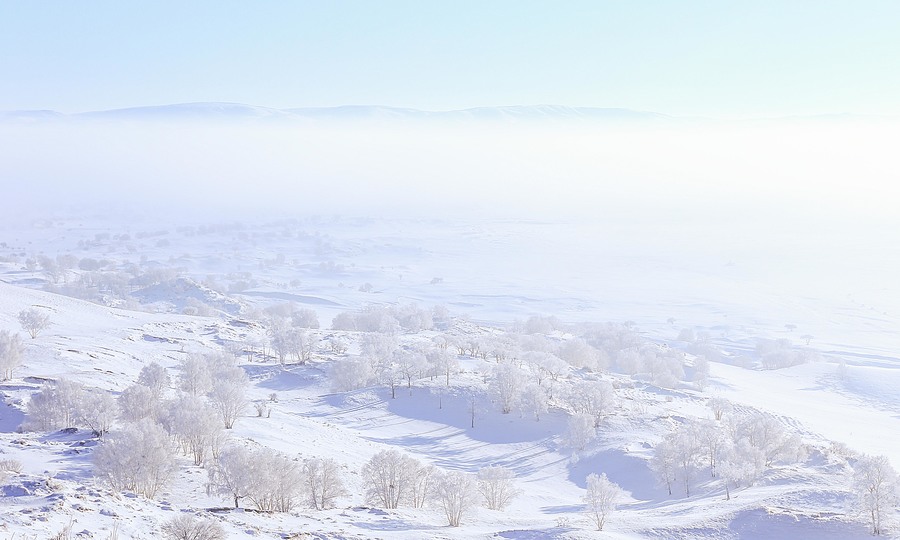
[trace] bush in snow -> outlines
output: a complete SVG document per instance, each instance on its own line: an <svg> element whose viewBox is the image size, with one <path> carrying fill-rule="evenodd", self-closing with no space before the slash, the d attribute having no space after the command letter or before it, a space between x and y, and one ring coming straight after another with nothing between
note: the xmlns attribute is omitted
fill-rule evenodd
<svg viewBox="0 0 900 540"><path fill-rule="evenodd" d="M175 517L165 523L162 527L162 531L168 540L226 540L226 535L223 529L219 523L211 519L205 519L201 520L190 514L183 514Z"/></svg>

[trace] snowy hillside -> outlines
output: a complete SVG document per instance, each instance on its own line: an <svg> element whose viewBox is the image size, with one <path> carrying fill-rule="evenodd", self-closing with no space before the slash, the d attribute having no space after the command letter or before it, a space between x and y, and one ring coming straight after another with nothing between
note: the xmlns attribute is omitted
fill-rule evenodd
<svg viewBox="0 0 900 540"><path fill-rule="evenodd" d="M68 530L73 538L164 538L177 515L219 524L227 538L866 538L871 522L858 499L860 473L872 464L863 455L883 455L900 467L900 453L890 434L898 430L896 314L862 287L852 296L802 293L791 279L761 281L752 264L716 266L649 247L644 253L589 230L597 256L575 250L584 240L564 223L311 219L246 223L121 225L82 217L11 226L0 240L0 339L18 339L23 353L0 386L0 461L2 534L10 538L46 538ZM603 474L622 491L600 534L585 499L591 474ZM158 488L122 480L133 448L144 449L137 463L154 464L156 447L166 468ZM374 460L388 458L397 449L412 476L381 493L373 481ZM495 510L484 496L490 474L510 477L511 500ZM229 462L251 472L238 496L228 495ZM309 482L326 474L340 482L319 484L323 499L311 498ZM451 526L450 495L463 497L459 526ZM38 320L33 339L19 318L28 311ZM235 405L232 429L222 426L229 404ZM264 491L284 482L284 490L273 500ZM885 531L896 531L886 506Z"/></svg>

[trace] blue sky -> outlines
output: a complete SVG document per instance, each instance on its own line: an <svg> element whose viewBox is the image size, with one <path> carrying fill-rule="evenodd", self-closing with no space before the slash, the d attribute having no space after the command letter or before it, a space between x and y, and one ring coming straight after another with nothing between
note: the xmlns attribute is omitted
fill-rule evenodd
<svg viewBox="0 0 900 540"><path fill-rule="evenodd" d="M2 2L0 12L0 109L52 109L68 112L197 101L228 101L283 108L288 107L375 104L437 110L497 105L561 104L577 106L622 107L681 115L744 117L831 113L900 114L900 1L592 1L544 2L516 1L349 1L239 2L218 0L182 2Z"/></svg>

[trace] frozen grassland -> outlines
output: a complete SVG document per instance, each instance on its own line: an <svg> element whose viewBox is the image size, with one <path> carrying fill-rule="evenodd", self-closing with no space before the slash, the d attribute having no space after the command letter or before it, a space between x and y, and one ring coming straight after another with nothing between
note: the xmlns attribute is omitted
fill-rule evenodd
<svg viewBox="0 0 900 540"><path fill-rule="evenodd" d="M460 221L329 218L247 222L118 225L102 219L77 216L8 225L0 239L0 329L21 333L25 346L23 365L0 385L0 458L18 460L22 471L7 474L0 490L0 538L48 538L68 528L73 538L129 538L163 538L162 525L183 512L219 521L229 538L661 538L851 539L870 536L868 518L855 507L850 477L859 454L882 454L900 468L896 297L885 286L897 265L880 238L785 232L772 242L735 241L736 232L766 225L753 220L719 231L621 225L614 216L587 222L487 220ZM73 430L22 430L28 400L43 384L64 378L117 395L134 383L143 367L156 361L174 380L164 397L175 398L180 362L189 354L231 353L249 377L247 404L228 436L234 444L272 448L295 458L334 458L347 491L331 509L312 510L302 501L288 513L229 509L229 498L207 493L208 467L178 452L178 473L152 498L114 490L94 476L93 455L103 442L82 425ZM366 500L362 467L376 452L392 447L442 469L469 472L495 465L513 470L520 494L503 512L475 506L452 528L436 504L385 510ZM671 494L650 465L664 439L684 426L713 417L710 399L726 398L732 406L719 423L732 432L740 418L773 418L793 445L729 491L700 454L691 459L689 497L678 473ZM397 384L394 399L384 376L373 376L350 389L334 387L333 365L363 353L364 331L331 329L331 321L341 313L414 304L432 316L432 306L445 306L451 318L438 317L427 329L397 328L395 346L408 351L427 350L446 338L455 365L435 376L423 366ZM594 439L574 449L565 433L578 401L565 397L582 380L609 381L615 400L603 413ZM310 359L302 364L290 355L281 363L272 342L272 318L301 308L314 309L321 324ZM604 473L625 491L618 508L600 533L584 513L582 499L589 473ZM514 398L511 412L503 415L493 370L501 363L513 364L545 393L547 411ZM536 355L563 355L562 348L584 335L602 359L544 370ZM32 340L21 330L16 314L32 306L49 316L50 325ZM268 412L258 417L253 404L265 404ZM330 347L338 339L347 351Z"/></svg>

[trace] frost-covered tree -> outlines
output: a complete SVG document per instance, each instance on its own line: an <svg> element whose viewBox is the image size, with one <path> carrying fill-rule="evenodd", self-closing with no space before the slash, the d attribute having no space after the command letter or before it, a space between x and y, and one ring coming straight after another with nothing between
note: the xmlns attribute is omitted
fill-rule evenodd
<svg viewBox="0 0 900 540"><path fill-rule="evenodd" d="M423 508L429 498L432 494L434 481L437 469L433 466L416 461L415 464L416 469L412 476L413 480L411 486L409 500L414 508Z"/></svg>
<svg viewBox="0 0 900 540"><path fill-rule="evenodd" d="M451 375L457 372L459 368L459 363L457 357L447 349L436 348L431 350L426 353L426 360L432 371L434 373L445 377L445 384L449 387Z"/></svg>
<svg viewBox="0 0 900 540"><path fill-rule="evenodd" d="M335 391L340 392L355 390L366 386L374 376L372 364L367 358L358 356L342 358L332 363L331 368L331 379L332 387Z"/></svg>
<svg viewBox="0 0 900 540"><path fill-rule="evenodd" d="M151 498L171 479L177 469L172 446L169 437L163 428L154 422L145 419L108 434L94 452L94 461L95 475L116 491L130 491Z"/></svg>
<svg viewBox="0 0 900 540"><path fill-rule="evenodd" d="M190 514L181 514L164 523L161 529L167 540L224 540L227 538L224 530L218 522L209 518L201 520Z"/></svg>
<svg viewBox="0 0 900 540"><path fill-rule="evenodd" d="M567 420L567 426L562 439L564 445L568 448L575 450L576 452L584 450L591 442L597 438L597 432L594 426L594 419L591 415L584 413L575 413Z"/></svg>
<svg viewBox="0 0 900 540"><path fill-rule="evenodd" d="M416 473L419 469L420 465L415 459L395 449L388 449L376 453L364 466L362 470L363 481L366 487L366 500L387 509L396 509L405 501L409 500Z"/></svg>
<svg viewBox="0 0 900 540"><path fill-rule="evenodd" d="M144 386L150 389L157 400L161 399L166 391L171 387L171 379L166 369L157 363L153 362L143 367L140 372L137 380L137 384Z"/></svg>
<svg viewBox="0 0 900 540"><path fill-rule="evenodd" d="M169 432L178 442L183 452L192 456L195 465L201 465L209 454L221 443L221 437L222 423L215 410L211 407L201 398L188 394L184 394L169 404L168 412L164 420L164 424Z"/></svg>
<svg viewBox="0 0 900 540"><path fill-rule="evenodd" d="M50 325L49 316L36 308L29 308L18 312L18 319L22 328L29 334L32 339L35 339L42 331Z"/></svg>
<svg viewBox="0 0 900 540"><path fill-rule="evenodd" d="M211 405L217 412L226 429L231 429L237 418L247 406L246 389L249 385L249 380L244 370L237 367L219 369L215 376L215 380L208 394Z"/></svg>
<svg viewBox="0 0 900 540"><path fill-rule="evenodd" d="M247 496L258 510L266 512L289 512L295 507L302 496L303 488L303 477L302 466L297 460L266 447L253 451L252 456L252 471L254 480L251 489Z"/></svg>
<svg viewBox="0 0 900 540"><path fill-rule="evenodd" d="M119 408L122 419L125 423L135 422L144 418L158 419L161 404L150 388L139 384L135 384L128 387L119 394L118 401Z"/></svg>
<svg viewBox="0 0 900 540"><path fill-rule="evenodd" d="M494 369L493 380L491 386L492 392L500 405L502 414L508 414L512 409L522 390L527 383L527 376L522 370L511 364L497 364Z"/></svg>
<svg viewBox="0 0 900 540"><path fill-rule="evenodd" d="M96 436L101 437L111 429L116 420L119 415L119 408L116 400L108 391L94 389L89 392L84 392L82 397L78 406L78 416L81 423L90 429Z"/></svg>
<svg viewBox="0 0 900 540"><path fill-rule="evenodd" d="M291 313L292 325L300 328L319 329L320 325L316 310L308 308L300 308L295 310Z"/></svg>
<svg viewBox="0 0 900 540"><path fill-rule="evenodd" d="M427 364L424 354L415 350L410 350L406 351L399 351L395 356L395 363L399 372L405 380L408 388L411 388L413 380L419 377L427 368Z"/></svg>
<svg viewBox="0 0 900 540"><path fill-rule="evenodd" d="M605 474L596 475L598 474L591 473L586 480L586 492L583 497L583 501L585 505L585 511L597 527L598 531L602 530L610 515L616 508L618 501L622 496L622 490L618 485L608 479Z"/></svg>
<svg viewBox="0 0 900 540"><path fill-rule="evenodd" d="M211 389L212 383L212 376L207 358L197 355L190 355L180 361L179 365L180 375L180 387L182 391L194 396L200 396L205 394Z"/></svg>
<svg viewBox="0 0 900 540"><path fill-rule="evenodd" d="M858 507L867 517L871 527L873 535L880 535L884 533L886 523L900 501L898 476L886 456L872 456L864 455L853 465L852 488L856 497L856 503Z"/></svg>
<svg viewBox="0 0 900 540"><path fill-rule="evenodd" d="M453 471L444 473L438 473L435 482L435 498L447 517L449 525L455 527L460 526L463 517L468 510L477 505L479 494L477 487L477 481L474 475L458 471Z"/></svg>
<svg viewBox="0 0 900 540"><path fill-rule="evenodd" d="M802 446L798 437L790 434L778 420L770 416L762 414L756 414L740 420L736 427L736 435L735 439L746 438L749 443L760 450L765 457L765 466L769 467L776 461L796 459Z"/></svg>
<svg viewBox="0 0 900 540"><path fill-rule="evenodd" d="M675 447L669 439L664 439L655 446L649 465L660 481L666 488L669 495L672 495L672 485L676 479L677 461L677 456Z"/></svg>
<svg viewBox="0 0 900 540"><path fill-rule="evenodd" d="M568 403L574 412L589 414L593 419L594 426L598 428L604 415L610 411L615 403L615 393L612 384L607 381L583 380L573 384L567 396Z"/></svg>
<svg viewBox="0 0 900 540"><path fill-rule="evenodd" d="M587 368L593 371L601 371L609 366L601 366L601 355L599 350L589 344L583 338L576 338L567 341L559 348L559 357L576 369Z"/></svg>
<svg viewBox="0 0 900 540"><path fill-rule="evenodd" d="M349 494L344 487L341 477L340 466L333 458L312 458L303 462L303 474L308 496L309 506L317 510L322 510L334 507L336 499Z"/></svg>
<svg viewBox="0 0 900 540"><path fill-rule="evenodd" d="M360 350L362 355L368 357L374 362L380 360L391 358L398 347L398 342L396 337L388 334L372 333L364 333L360 340Z"/></svg>
<svg viewBox="0 0 900 540"><path fill-rule="evenodd" d="M207 494L215 494L227 497L233 502L235 508L239 508L240 500L252 493L258 480L254 468L254 456L245 446L233 445L224 448L212 465L207 468L209 479Z"/></svg>
<svg viewBox="0 0 900 540"><path fill-rule="evenodd" d="M40 391L32 395L26 407L26 427L30 429L47 430L76 427L81 409L81 403L85 395L84 385L61 377L55 384L47 383L43 385Z"/></svg>
<svg viewBox="0 0 900 540"><path fill-rule="evenodd" d="M489 466L479 470L477 474L478 489L484 500L485 507L492 510L504 510L511 502L515 497L521 494L521 490L516 488L514 483L515 475L513 471L504 467L494 466Z"/></svg>
<svg viewBox="0 0 900 540"><path fill-rule="evenodd" d="M547 393L540 385L533 383L528 383L521 392L517 401L519 407L523 415L532 416L535 421L540 421L540 417L548 411L549 402Z"/></svg>
<svg viewBox="0 0 900 540"><path fill-rule="evenodd" d="M719 457L728 443L725 431L720 424L712 420L699 420L694 425L694 433L695 433L710 470L710 475L716 477L716 469Z"/></svg>
<svg viewBox="0 0 900 540"><path fill-rule="evenodd" d="M725 415L729 414L733 409L730 401L725 398L719 397L713 397L707 403L707 405L712 411L716 421L721 421Z"/></svg>
<svg viewBox="0 0 900 540"><path fill-rule="evenodd" d="M692 481L696 473L698 467L697 465L702 452L699 440L697 434L691 425L683 425L667 437L668 438L675 453L676 464L678 473L685 490L685 495L689 498Z"/></svg>
<svg viewBox="0 0 900 540"><path fill-rule="evenodd" d="M12 378L14 370L18 369L22 364L22 358L24 351L24 347L20 336L3 329L0 333L0 377L3 380L8 380Z"/></svg>
<svg viewBox="0 0 900 540"><path fill-rule="evenodd" d="M744 438L737 441L727 444L723 448L716 468L718 476L722 479L726 494L726 499L730 500L731 488L743 485L751 485L765 469L765 457L762 451L750 444L748 439Z"/></svg>

